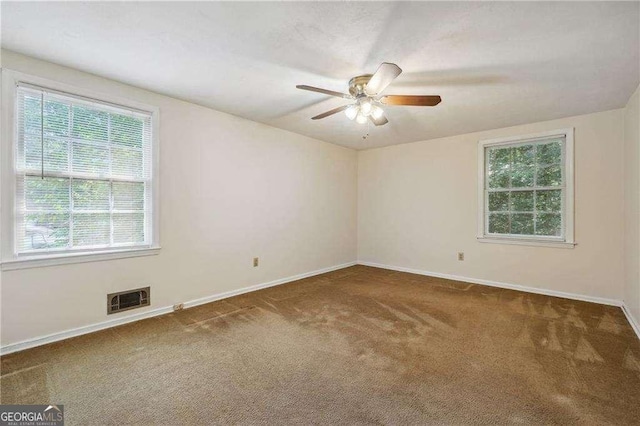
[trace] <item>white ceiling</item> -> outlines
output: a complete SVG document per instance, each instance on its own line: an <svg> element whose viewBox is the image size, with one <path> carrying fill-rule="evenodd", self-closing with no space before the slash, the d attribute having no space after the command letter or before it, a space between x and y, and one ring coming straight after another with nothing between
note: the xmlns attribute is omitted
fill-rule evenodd
<svg viewBox="0 0 640 426"><path fill-rule="evenodd" d="M640 2L471 2L467 3L445 2L301 3L121 2L2 2L2 46L8 49L190 101L304 135L358 149L416 141L623 107L639 82L640 54ZM397 63L404 71L384 93L391 94L441 94L443 102L435 107L385 107L390 124L376 128L371 125L369 139L361 139L368 127L350 121L342 113L314 122L310 117L343 104L345 100L294 89L297 83L346 92L348 78L361 73L373 73L382 61Z"/></svg>

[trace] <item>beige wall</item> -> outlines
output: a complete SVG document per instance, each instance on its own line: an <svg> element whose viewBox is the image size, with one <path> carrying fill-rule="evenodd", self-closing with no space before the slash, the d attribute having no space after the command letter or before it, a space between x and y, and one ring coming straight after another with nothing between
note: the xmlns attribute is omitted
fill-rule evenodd
<svg viewBox="0 0 640 426"><path fill-rule="evenodd" d="M596 297L621 300L623 289L623 109L539 123L364 151L359 152L358 177L358 259L362 261L452 275ZM481 243L476 240L477 227L477 144L479 140L549 131L569 127L575 127L575 234L577 246L571 249ZM457 261L457 252L465 252L465 261Z"/></svg>
<svg viewBox="0 0 640 426"><path fill-rule="evenodd" d="M161 253L156 256L1 272L1 343L5 345L115 318L106 316L106 293L151 285L153 309L341 264L356 261L356 190L357 156L355 151L305 137L73 70L4 51L2 57L3 67L160 107L161 113ZM252 268L253 256L260 256L260 267Z"/></svg>
<svg viewBox="0 0 640 426"><path fill-rule="evenodd" d="M625 160L624 171L625 206L625 218L624 222L625 230L625 280L623 300L629 311L634 316L636 323L640 321L640 186L640 93L640 86L629 101L624 111L624 156Z"/></svg>

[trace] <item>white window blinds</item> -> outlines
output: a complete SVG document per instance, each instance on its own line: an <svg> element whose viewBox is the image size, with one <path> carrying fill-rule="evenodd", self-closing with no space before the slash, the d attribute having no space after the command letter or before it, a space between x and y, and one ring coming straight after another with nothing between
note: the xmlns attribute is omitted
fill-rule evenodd
<svg viewBox="0 0 640 426"><path fill-rule="evenodd" d="M150 245L152 241L152 138L151 113L136 110L26 85L19 85L17 89L16 124L16 220L15 249L17 254L27 254L124 248Z"/></svg>

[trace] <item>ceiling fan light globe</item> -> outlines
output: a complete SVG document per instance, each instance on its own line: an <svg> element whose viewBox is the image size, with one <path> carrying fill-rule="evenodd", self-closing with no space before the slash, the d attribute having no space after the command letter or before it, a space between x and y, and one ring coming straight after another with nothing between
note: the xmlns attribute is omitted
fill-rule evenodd
<svg viewBox="0 0 640 426"><path fill-rule="evenodd" d="M372 111L373 106L370 100L366 99L360 102L360 107L361 113L365 115L363 116L368 116Z"/></svg>
<svg viewBox="0 0 640 426"><path fill-rule="evenodd" d="M372 106L371 115L374 119L378 119L382 117L384 112L382 108L376 105Z"/></svg>
<svg viewBox="0 0 640 426"><path fill-rule="evenodd" d="M361 112L359 113L358 113L356 118L356 122L360 124L365 124L367 121L367 116L366 116Z"/></svg>
<svg viewBox="0 0 640 426"><path fill-rule="evenodd" d="M357 105L351 105L345 110L345 114L350 120L354 120L358 114L359 110L358 112L359 109Z"/></svg>

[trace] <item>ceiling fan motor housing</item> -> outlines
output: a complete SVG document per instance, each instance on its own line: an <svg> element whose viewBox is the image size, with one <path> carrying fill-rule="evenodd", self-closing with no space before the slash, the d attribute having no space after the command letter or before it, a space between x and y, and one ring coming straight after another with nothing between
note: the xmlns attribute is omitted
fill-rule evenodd
<svg viewBox="0 0 640 426"><path fill-rule="evenodd" d="M371 74L367 74L354 77L349 81L349 92L352 96L356 97L369 96L365 92L365 88L372 76Z"/></svg>

